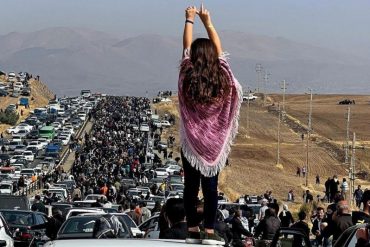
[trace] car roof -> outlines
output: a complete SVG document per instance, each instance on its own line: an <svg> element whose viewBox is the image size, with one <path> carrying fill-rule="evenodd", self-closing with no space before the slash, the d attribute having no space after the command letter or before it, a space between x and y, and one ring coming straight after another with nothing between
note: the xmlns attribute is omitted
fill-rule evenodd
<svg viewBox="0 0 370 247"><path fill-rule="evenodd" d="M183 240L159 239L69 239L67 240L55 240L47 243L43 246L63 247L67 246L70 247L79 247L82 245L88 245L89 247L93 247L97 246L98 247L102 246L119 247L123 246L138 247L161 247L184 246L188 247L201 246L205 246L198 244L188 244Z"/></svg>

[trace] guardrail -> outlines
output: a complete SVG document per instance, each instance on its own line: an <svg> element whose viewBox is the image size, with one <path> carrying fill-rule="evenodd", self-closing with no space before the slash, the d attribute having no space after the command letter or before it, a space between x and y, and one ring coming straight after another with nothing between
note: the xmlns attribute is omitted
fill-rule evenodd
<svg viewBox="0 0 370 247"><path fill-rule="evenodd" d="M30 183L28 186L24 187L13 194L14 195L23 196L23 195L27 196L31 194L36 191L43 189L43 184L41 180L37 180L35 181Z"/></svg>
<svg viewBox="0 0 370 247"><path fill-rule="evenodd" d="M28 186L24 187L13 194L14 195L25 195L27 196L38 190L43 189L43 182L38 179L35 181L30 183ZM60 166L64 164L66 160L70 153L70 150L68 146L65 151L62 154L61 158L59 162L55 167L54 170L58 168ZM81 136L86 127L87 123L89 122L87 118L79 129L76 134L76 139L79 139ZM51 171L47 172L50 173L50 172Z"/></svg>

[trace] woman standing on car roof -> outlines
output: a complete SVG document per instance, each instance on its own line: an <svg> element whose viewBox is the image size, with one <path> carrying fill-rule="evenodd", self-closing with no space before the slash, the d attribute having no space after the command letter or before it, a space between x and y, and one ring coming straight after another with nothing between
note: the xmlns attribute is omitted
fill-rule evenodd
<svg viewBox="0 0 370 247"><path fill-rule="evenodd" d="M242 100L242 88L233 75L222 51L221 42L211 20L209 11L202 4L199 10L192 6L186 9L186 17L183 40L183 58L180 68L178 88L178 92L181 122L181 154L185 177L184 201L188 227L188 236L185 242L192 243L215 244L221 244L225 242L214 231L217 206L217 196L218 174L225 165L230 151L230 146L237 132L239 111ZM200 232L196 208L200 182L204 197L204 220L205 234ZM196 15L199 16L208 34L209 39L199 38L192 42L192 32Z"/></svg>

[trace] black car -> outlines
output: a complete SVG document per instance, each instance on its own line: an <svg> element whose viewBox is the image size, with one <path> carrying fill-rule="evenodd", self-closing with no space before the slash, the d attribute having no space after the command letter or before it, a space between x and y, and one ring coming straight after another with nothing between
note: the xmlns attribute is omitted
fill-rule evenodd
<svg viewBox="0 0 370 247"><path fill-rule="evenodd" d="M25 88L23 88L21 92L21 95L24 96L30 96L31 94L31 89L27 87Z"/></svg>
<svg viewBox="0 0 370 247"><path fill-rule="evenodd" d="M39 137L39 131L37 130L33 130L26 136L30 139L38 139Z"/></svg>
<svg viewBox="0 0 370 247"><path fill-rule="evenodd" d="M5 90L4 89L0 89L0 96L5 97L8 95L8 92Z"/></svg>
<svg viewBox="0 0 370 247"><path fill-rule="evenodd" d="M0 211L4 217L14 235L14 242L16 247L29 246L30 243L33 237L33 234L37 231L31 231L28 229L32 226L47 223L47 217L44 213L38 212L19 210L9 210L1 209ZM44 236L44 230L38 231Z"/></svg>
<svg viewBox="0 0 370 247"><path fill-rule="evenodd" d="M10 155L8 154L3 153L1 154L0 155L0 163L5 163L9 161L10 159Z"/></svg>
<svg viewBox="0 0 370 247"><path fill-rule="evenodd" d="M300 229L285 227L281 227L275 235L270 247L278 247L282 246L291 247L312 247L309 237Z"/></svg>

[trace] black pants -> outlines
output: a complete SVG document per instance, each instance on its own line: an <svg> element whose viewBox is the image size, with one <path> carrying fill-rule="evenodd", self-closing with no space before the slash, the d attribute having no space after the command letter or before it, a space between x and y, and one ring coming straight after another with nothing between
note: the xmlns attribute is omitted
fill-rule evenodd
<svg viewBox="0 0 370 247"><path fill-rule="evenodd" d="M204 198L204 227L208 229L214 229L215 223L218 200L218 194L217 190L218 180L218 174L212 177L206 177L202 175L199 171L192 167L188 160L184 156L181 152L182 161L184 172L185 183L184 192L184 204L187 222L188 227L194 227L199 226L200 219L197 213L197 202L200 184L201 184Z"/></svg>

